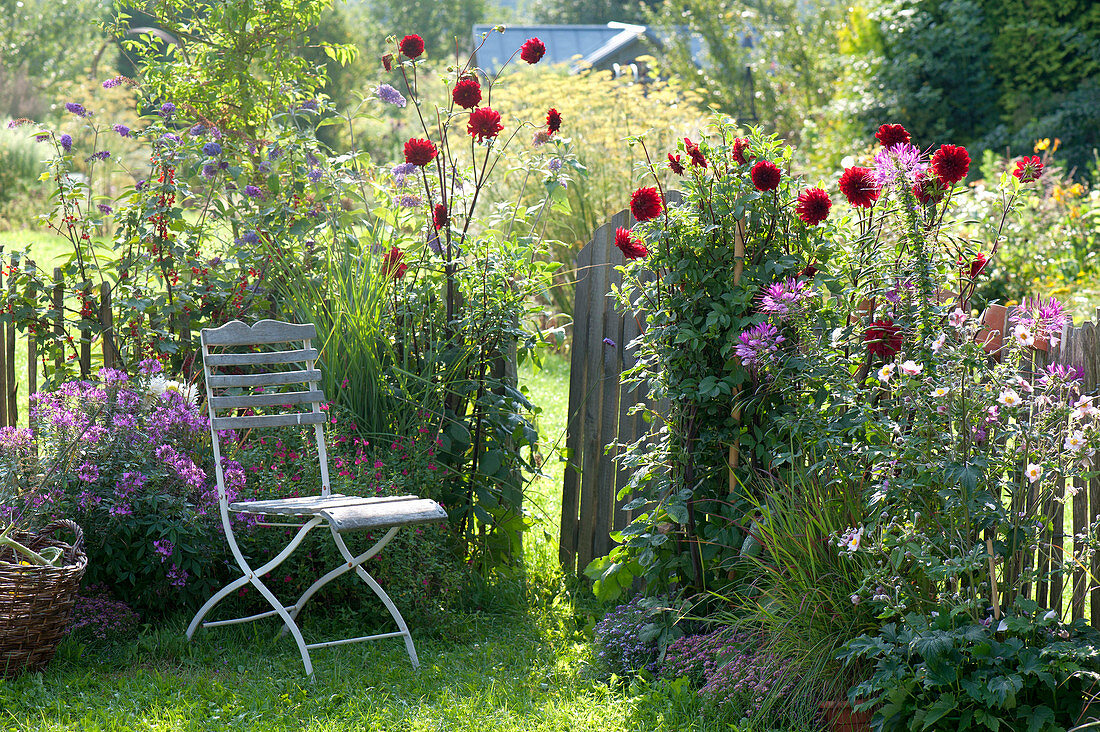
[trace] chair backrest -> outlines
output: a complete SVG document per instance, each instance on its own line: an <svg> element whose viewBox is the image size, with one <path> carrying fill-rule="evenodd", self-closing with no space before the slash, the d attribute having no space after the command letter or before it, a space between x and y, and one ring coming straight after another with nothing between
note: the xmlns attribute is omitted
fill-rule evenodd
<svg viewBox="0 0 1100 732"><path fill-rule="evenodd" d="M226 498L218 431L312 425L317 443L322 483L320 495L329 496L330 490L323 426L327 415L319 408L326 398L318 384L322 374L315 367L319 352L310 346L317 333L313 325L264 320L250 326L240 321L232 321L220 327L200 331L207 404L217 473L219 500L224 505Z"/></svg>

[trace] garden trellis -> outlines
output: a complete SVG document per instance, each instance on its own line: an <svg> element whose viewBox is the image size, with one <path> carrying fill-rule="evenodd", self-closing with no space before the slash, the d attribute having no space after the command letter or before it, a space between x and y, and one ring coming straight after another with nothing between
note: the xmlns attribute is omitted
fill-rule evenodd
<svg viewBox="0 0 1100 732"><path fill-rule="evenodd" d="M651 429L636 406L655 408L643 385L624 385L619 378L624 369L634 366L634 351L628 346L644 326L634 314L619 312L609 292L621 284L623 257L613 245L615 228L633 224L630 212L624 209L599 228L576 256L577 279L572 340L567 436L566 441L568 459L564 475L559 560L566 569L582 572L592 559L606 555L613 545L609 534L623 528L631 519L617 495L629 482L629 474L618 465L616 444L633 443ZM1041 575L1058 564L1072 563L1073 571L1065 580L1059 574L1026 589L1026 594L1042 606L1062 611L1067 604L1069 618L1089 618L1094 627L1100 628L1100 551L1088 550L1090 525L1100 513L1100 475L1066 485L1062 478L1054 486L1055 496L1071 495L1064 503L1056 500L1039 501L1039 484L1033 485L1027 503L1016 510L1051 518L1039 553L1013 556L1017 568L1038 568ZM1067 327L1056 346L1035 350L1029 370L1033 372L1058 363L1079 368L1083 374L1082 394L1095 394L1100 384L1100 308L1096 308L1095 321ZM981 317L985 328L978 338L990 339L989 350L998 348L1012 309L993 304ZM1025 481L1023 464L1014 479Z"/></svg>

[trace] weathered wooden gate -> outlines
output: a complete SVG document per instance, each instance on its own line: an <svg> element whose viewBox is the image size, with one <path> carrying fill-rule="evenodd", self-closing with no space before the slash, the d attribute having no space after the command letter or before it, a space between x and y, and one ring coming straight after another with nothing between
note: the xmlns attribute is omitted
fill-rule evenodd
<svg viewBox="0 0 1100 732"><path fill-rule="evenodd" d="M608 293L623 280L617 269L625 260L613 243L616 227L628 228L634 223L629 211L621 211L596 231L592 239L577 255L577 277L571 357L568 420L566 446L569 457L564 477L559 558L565 568L582 571L593 558L605 555L611 548L610 532L626 525L628 517L616 495L629 478L616 464L614 448L604 449L613 442L632 442L649 430L641 414L629 414L631 406L646 401L645 388L622 386L619 374L635 363L635 351L629 345L640 332L641 324L633 314L623 316Z"/></svg>

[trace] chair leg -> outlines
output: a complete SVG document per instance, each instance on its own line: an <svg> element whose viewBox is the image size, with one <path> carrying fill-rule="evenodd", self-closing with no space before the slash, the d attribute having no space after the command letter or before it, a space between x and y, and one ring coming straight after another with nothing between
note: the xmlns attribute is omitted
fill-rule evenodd
<svg viewBox="0 0 1100 732"><path fill-rule="evenodd" d="M191 639L205 617L211 609L232 592L250 582L272 607L274 612L224 622L243 622L272 614L280 615L285 627L291 632L299 649L307 675L313 680L313 669L308 649L294 618L260 578L281 564L301 543L309 532L324 520L319 517L314 517L301 527L288 545L276 556L257 569L253 570L237 546L230 527L226 533L236 561L244 576L232 581L212 596L198 611L189 625L186 638Z"/></svg>
<svg viewBox="0 0 1100 732"><path fill-rule="evenodd" d="M388 532L367 550L351 560L335 568L316 580L299 598L294 604L290 610L291 617L295 619L312 596L328 583L363 563L380 552L389 542L397 532L398 527L391 527ZM276 637L282 637L287 631L287 627L283 626Z"/></svg>
<svg viewBox="0 0 1100 732"><path fill-rule="evenodd" d="M356 559L351 553L340 535L336 531L332 530L333 539L341 553L348 562L347 568L353 568L363 581L370 587L383 603L395 621L404 639L407 653L414 668L419 668L419 663L412 637L406 623L389 596L361 565L356 563ZM387 543L397 531L398 527L392 527L381 540Z"/></svg>

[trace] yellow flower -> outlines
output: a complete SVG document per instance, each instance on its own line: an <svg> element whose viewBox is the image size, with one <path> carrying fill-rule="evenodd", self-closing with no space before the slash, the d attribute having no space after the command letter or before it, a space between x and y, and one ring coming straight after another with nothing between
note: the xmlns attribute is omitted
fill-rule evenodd
<svg viewBox="0 0 1100 732"><path fill-rule="evenodd" d="M1034 146L1033 150L1036 154L1042 151L1047 150L1050 146L1050 138L1044 138L1037 141Z"/></svg>
<svg viewBox="0 0 1100 732"><path fill-rule="evenodd" d="M51 177L49 171L45 171L40 174L39 179L41 181L48 181Z"/></svg>

